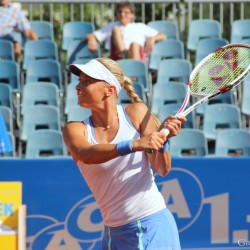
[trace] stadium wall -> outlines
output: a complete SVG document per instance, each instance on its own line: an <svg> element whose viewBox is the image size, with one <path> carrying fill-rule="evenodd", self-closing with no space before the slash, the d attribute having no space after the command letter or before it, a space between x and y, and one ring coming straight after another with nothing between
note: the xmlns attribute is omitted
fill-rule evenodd
<svg viewBox="0 0 250 250"><path fill-rule="evenodd" d="M250 177L250 158L245 157L232 158L228 157L222 158L215 157L191 158L173 158L173 167L171 173L166 177L155 176L158 187L165 199L167 206L174 214L179 230L182 247L187 250L224 249L250 249L249 237L250 225L250 207L249 203ZM53 158L36 160L0 159L0 181L21 181L23 185L23 204L27 204L27 250L94 249L99 249L103 226L101 216L97 205L92 195L74 162L69 158ZM0 198L0 213L3 212Z"/></svg>

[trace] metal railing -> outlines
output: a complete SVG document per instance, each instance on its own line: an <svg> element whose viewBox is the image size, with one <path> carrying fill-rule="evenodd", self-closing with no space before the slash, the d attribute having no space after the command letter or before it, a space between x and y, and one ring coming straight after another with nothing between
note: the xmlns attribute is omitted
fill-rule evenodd
<svg viewBox="0 0 250 250"><path fill-rule="evenodd" d="M146 23L152 20L168 20L175 21L178 25L180 33L180 38L185 42L189 23L193 19L217 19L221 24L223 35L225 38L229 39L230 28L234 20L241 19L250 19L250 0L139 0L134 0L136 8L136 21L140 21ZM62 28L65 22L74 21L92 21L95 25L96 29L100 28L106 25L107 23L115 20L115 5L120 0L113 0L109 1L101 0L40 0L36 1L32 0L20 0L15 3L21 3L22 7L27 13L28 18L31 20L46 20L52 22L56 30L56 38L60 41Z"/></svg>
<svg viewBox="0 0 250 250"><path fill-rule="evenodd" d="M186 6L188 10L188 24L193 19L201 19L205 18L218 20L221 24L221 27L224 34L228 33L226 29L230 29L234 20L243 19L250 19L250 0L191 0L185 0ZM196 10L196 16L195 12Z"/></svg>

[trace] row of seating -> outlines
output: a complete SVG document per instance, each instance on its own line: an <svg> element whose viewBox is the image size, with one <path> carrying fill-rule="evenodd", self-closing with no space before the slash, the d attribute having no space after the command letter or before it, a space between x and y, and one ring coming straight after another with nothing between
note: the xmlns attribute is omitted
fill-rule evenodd
<svg viewBox="0 0 250 250"><path fill-rule="evenodd" d="M190 62L184 59L170 59L161 61L158 73L157 82L155 85L150 84L150 75L146 66L143 62L129 59L118 60L118 62L124 70L125 74L129 76L133 79L137 92L144 101L147 102L147 95L150 88L153 88L152 103L152 111L158 115L160 105L168 103L181 103L185 97L186 87L186 82L191 72ZM32 76L30 81L25 84L21 93L21 104L17 104L16 109L24 107L27 98L25 94L30 88L31 97L33 94L33 99L38 98L35 102L49 102L49 98L55 97L53 101L59 105L65 106L65 116L68 112L68 108L71 104L71 99L76 105L75 89L78 79L72 76L70 84L67 85L64 94L60 81L60 71L53 70L53 65L58 65L54 60L46 59L33 61L32 64L36 65L31 71L33 75L27 71L27 79ZM16 93L18 88L11 89L13 88L9 87L19 79L12 73L9 62L3 60L2 65L7 64L6 70L0 72L6 73L11 72L8 76L2 76L7 82L0 84L1 89L0 94L0 104L11 108L14 113L19 113L12 107L16 100L12 100L12 93ZM238 92L243 94L239 103L243 102L240 107L245 115L249 114L248 88L249 84L249 78L247 78L242 86L244 87L242 92L240 88ZM235 93L233 92L228 92L228 94L221 96L212 101L215 102L234 103ZM120 96L122 102L130 102L123 90ZM197 109L200 116L204 111L204 108ZM39 82L41 86L29 86L38 82ZM65 100L58 98L58 94L61 98L63 93L65 96ZM49 65L49 71L43 69L46 69L46 65ZM51 82L41 82L46 80ZM49 87L45 85L54 85ZM56 97L60 101L56 101ZM170 70L165 71L166 68ZM42 91L39 91L39 87Z"/></svg>
<svg viewBox="0 0 250 250"><path fill-rule="evenodd" d="M229 42L221 37L221 30L219 22L215 20L203 20L199 19L191 21L189 28L187 47L188 51L195 51L196 53L195 64L197 64L202 58L215 49L228 43ZM94 53L88 50L86 42L82 41L82 38L88 33L94 31L94 25L90 22L69 22L64 24L62 39L62 47L61 51L66 53L66 67L74 61L89 58L93 58L101 56L100 48L96 53ZM21 70L26 71L29 63L33 60L48 58L58 61L58 48L53 35L51 35L53 28L49 22L43 21L32 21L32 26L38 33L41 40L37 41L25 41L24 46L24 55ZM149 58L148 66L149 70L158 70L159 63L162 59L173 58L185 58L184 46L183 42L179 40L178 29L174 22L164 21L153 21L148 24L162 32L165 32L169 38L167 41L161 41L154 46L151 56ZM246 29L238 29L239 23L245 27L249 22L249 20L236 20L233 25L232 30L232 42L240 42L244 41L248 38ZM8 50L6 46L7 41L0 41L3 42L3 49L0 49L0 53L5 55L0 55L1 59L14 58L13 54L8 57L6 54ZM13 45L9 42L9 47L13 49Z"/></svg>
<svg viewBox="0 0 250 250"><path fill-rule="evenodd" d="M46 89L46 83L44 84L37 83L29 86L36 87L30 89L31 99L28 96L25 105L23 102L23 112L22 110L23 117L22 126L20 130L19 138L19 155L22 154L23 146L22 148L22 143L28 143L29 134L37 130L44 129L53 129L61 132L62 124L59 108L57 105L58 101L58 98L49 100L43 90ZM207 105L203 115L203 128L199 130L204 134L207 142L216 139L218 131L219 131L231 128L243 129L240 110L236 105L221 103L219 104ZM90 110L82 108L75 103L69 106L67 121L82 121L90 115ZM171 103L160 106L158 117L161 122L168 116L176 113L180 106L180 103ZM13 140L14 135L13 126L13 116L10 108L4 106L0 106L0 109L6 122L7 128ZM187 122L183 125L183 129L197 129L195 121L195 113L193 112L187 116ZM42 95L40 100L33 97L32 92L36 93L38 89ZM48 84L50 87L56 85ZM25 95L29 96L30 95L25 92ZM43 94L45 98L41 98ZM177 83L173 83L177 85Z"/></svg>
<svg viewBox="0 0 250 250"><path fill-rule="evenodd" d="M170 138L170 147L171 155L175 157L180 157L187 156L185 157L196 156L200 157L209 156L250 156L250 132L237 128L231 128L218 131L215 140L215 146L213 154L209 153L208 142L203 131L198 129L193 129L185 128L187 129L182 129L178 136ZM61 131L49 128L45 129L41 129L30 132L27 142L26 149L24 155L25 158L34 158L54 156L58 156L65 157L69 156L64 143L63 140ZM5 153L5 157L16 157L15 152ZM11 133L9 133L10 139L12 142L14 148L15 146L15 141Z"/></svg>
<svg viewBox="0 0 250 250"><path fill-rule="evenodd" d="M228 156L250 156L250 132L237 128L229 128L217 132L215 140L215 148L213 154L209 154L208 142L204 133L202 130L194 129L183 129L178 136L170 139L170 145L171 155L176 157L189 156Z"/></svg>
<svg viewBox="0 0 250 250"><path fill-rule="evenodd" d="M14 62L1 61L0 69L4 69L4 65L8 64L4 70L0 70L0 81L5 82L1 84L10 87L8 91L15 95L15 100L9 101L5 99L12 94L5 94L3 103L7 103L13 112L12 117L16 116L18 126L18 132L22 133L25 111L24 113L26 103L29 89L33 85L33 94L45 92L46 85L53 85L54 89L53 97L57 93L53 101L55 106L59 111L61 125L63 124L65 115L67 121L72 119L73 110L79 111L75 94L75 86L78 80L73 75L69 76L67 70L64 75L58 59L57 47L53 40L54 39L46 40L36 41L27 41L24 46L24 59L21 67L22 73L20 75L20 69L18 64ZM182 103L187 80L191 72L192 66L189 60L184 59L184 47L178 36L173 36L172 39L155 44L153 52L148 64L130 59L118 60L126 75L131 77L138 94L148 105L154 113L158 114L161 120L166 115L159 111L166 108L164 104L176 103L178 105ZM88 50L85 42L79 41L82 37L79 32L76 32L78 37L66 39L68 41L64 51L66 53L67 63L78 62L84 63L93 58L99 56L100 50L95 54L91 54ZM218 37L204 38L199 41L196 53L197 57L197 63L208 53L228 42ZM190 115L185 127L196 127L196 113ZM42 104L51 105L40 93L40 99L34 101L39 105ZM152 86L151 71L158 71L156 84ZM120 95L120 102L130 102L123 90ZM30 84L39 82L41 90L35 89L37 84ZM83 114L78 113L75 117L83 119ZM199 117L204 114L204 109L200 109ZM233 93L230 93L228 100L232 99ZM44 45L43 50L39 47ZM74 101L72 105L70 98ZM202 50L202 46L207 50ZM52 49L46 49L47 46ZM44 96L50 96L48 93ZM241 103L250 103L246 101ZM199 54L199 46L201 52ZM88 110L85 114L89 114ZM15 70L11 71L12 67Z"/></svg>
<svg viewBox="0 0 250 250"><path fill-rule="evenodd" d="M25 43L22 63L21 70L25 72L30 62L34 60L43 59L53 59L57 61L59 60L58 55L58 49L57 45L54 41L46 40L39 40L37 41L28 41ZM178 40L172 40L170 39L156 43L151 54L149 58L148 64L149 70L158 70L159 63L162 59L179 58L184 59L185 57L184 45L182 41ZM73 40L69 43L68 48L65 52L66 54L66 68L72 63L77 60L100 57L101 55L101 50L99 45L98 51L94 52L89 50L88 49L86 41ZM207 55L216 49L225 45L229 43L226 39L215 37L211 37L200 40L197 44L195 55L195 66ZM0 39L0 58L3 60L9 60L14 61L14 55L13 44L9 41Z"/></svg>
<svg viewBox="0 0 250 250"><path fill-rule="evenodd" d="M201 39L208 38L222 38L222 31L220 23L216 20L210 19L198 19L196 20L192 20L189 25L187 44L187 49L190 51L196 51L198 43ZM80 41L85 35L94 31L95 27L92 22L82 21L76 21L72 22L68 22L63 25L62 36L62 41L61 52L65 52L68 50L69 46L72 41ZM245 19L241 20L235 20L232 25L231 32L230 43L248 42L250 37L248 29L250 21L249 19ZM179 30L176 22L174 22L163 20L158 20L154 21L150 21L148 25L167 35L169 40L179 40ZM37 33L39 40L49 40L54 42L54 33L53 26L50 22L46 21L31 21L31 26L33 30ZM3 58L8 56L6 54L9 48L7 49L6 45L3 45L5 49L2 50L0 45L0 51L3 51L1 56ZM27 41L25 39L20 38L24 48ZM109 49L108 43L104 48ZM14 59L13 54L12 57Z"/></svg>

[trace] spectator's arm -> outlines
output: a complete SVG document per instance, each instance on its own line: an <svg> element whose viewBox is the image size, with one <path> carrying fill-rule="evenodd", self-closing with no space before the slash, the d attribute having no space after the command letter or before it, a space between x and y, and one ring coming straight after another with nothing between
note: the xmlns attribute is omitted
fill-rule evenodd
<svg viewBox="0 0 250 250"><path fill-rule="evenodd" d="M155 38L155 42L165 40L167 39L167 37L164 33L160 33L160 32L153 38Z"/></svg>
<svg viewBox="0 0 250 250"><path fill-rule="evenodd" d="M38 37L36 33L31 29L27 29L27 31L26 29L24 33L26 37L32 40L38 40Z"/></svg>
<svg viewBox="0 0 250 250"><path fill-rule="evenodd" d="M155 43L155 42L165 40L167 39L167 36L165 34L158 32L160 33L158 33L154 36L148 37L145 43L145 52L148 54L152 52L153 47Z"/></svg>
<svg viewBox="0 0 250 250"><path fill-rule="evenodd" d="M97 51L98 49L98 43L96 38L94 34L95 33L89 33L91 34L87 34L85 37L86 41L87 39L88 45L89 50L93 51Z"/></svg>

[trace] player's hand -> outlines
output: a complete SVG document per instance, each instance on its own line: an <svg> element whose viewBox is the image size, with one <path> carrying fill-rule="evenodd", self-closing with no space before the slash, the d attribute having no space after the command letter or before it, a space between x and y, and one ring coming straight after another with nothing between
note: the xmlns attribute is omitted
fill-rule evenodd
<svg viewBox="0 0 250 250"><path fill-rule="evenodd" d="M178 135L179 131L180 132L182 124L186 122L186 118L184 116L180 116L176 117L172 115L170 116L164 120L160 127L160 130L164 128L168 129L169 131L169 133L167 137L168 138Z"/></svg>
<svg viewBox="0 0 250 250"><path fill-rule="evenodd" d="M150 149L156 151L162 148L164 144L167 139L167 136L162 132L153 132L137 140L133 141L132 146L133 150L136 151L145 151Z"/></svg>

